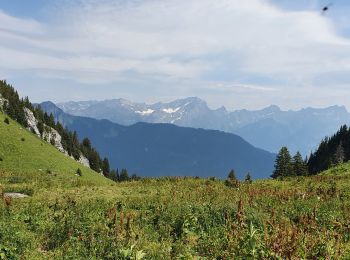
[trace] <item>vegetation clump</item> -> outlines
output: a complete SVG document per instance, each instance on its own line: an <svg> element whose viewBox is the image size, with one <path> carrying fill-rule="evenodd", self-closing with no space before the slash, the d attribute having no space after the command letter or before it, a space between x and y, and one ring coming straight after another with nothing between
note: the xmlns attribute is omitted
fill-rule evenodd
<svg viewBox="0 0 350 260"><path fill-rule="evenodd" d="M81 177L82 176L82 172L80 168L79 167L76 171L76 175Z"/></svg>
<svg viewBox="0 0 350 260"><path fill-rule="evenodd" d="M250 184L253 182L252 178L249 172L248 172L245 177L244 182Z"/></svg>
<svg viewBox="0 0 350 260"><path fill-rule="evenodd" d="M225 182L226 186L234 188L238 188L240 183L236 176L235 171L232 169L229 173L226 181Z"/></svg>
<svg viewBox="0 0 350 260"><path fill-rule="evenodd" d="M5 125L6 124L10 124L10 122L8 118L6 117L4 120Z"/></svg>

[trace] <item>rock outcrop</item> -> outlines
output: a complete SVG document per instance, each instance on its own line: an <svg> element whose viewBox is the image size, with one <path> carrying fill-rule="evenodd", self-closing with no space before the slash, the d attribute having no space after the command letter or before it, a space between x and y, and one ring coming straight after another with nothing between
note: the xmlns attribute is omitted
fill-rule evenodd
<svg viewBox="0 0 350 260"><path fill-rule="evenodd" d="M49 142L53 145L60 151L63 153L68 154L63 147L61 142L62 138L60 134L55 129L46 126L44 131L43 134L42 138L48 142Z"/></svg>
<svg viewBox="0 0 350 260"><path fill-rule="evenodd" d="M68 153L64 148L62 144L62 138L58 131L46 125L44 125L44 130L41 134L38 128L38 121L31 110L27 108L24 108L25 116L27 121L27 125L28 125L27 129L31 131L35 134L40 138L50 143L54 146L61 152L67 155L68 157ZM83 165L87 167L90 167L89 161L86 157L81 154L79 159L77 161ZM1 101L1 97L0 95L0 99ZM74 159L72 156L70 157Z"/></svg>
<svg viewBox="0 0 350 260"><path fill-rule="evenodd" d="M3 109L5 102L7 102L7 100L5 98L4 99L0 93L0 110L4 110Z"/></svg>
<svg viewBox="0 0 350 260"><path fill-rule="evenodd" d="M31 131L39 137L41 137L40 131L39 131L37 126L38 124L38 122L34 115L32 111L27 108L24 108L25 115L28 127L26 128Z"/></svg>
<svg viewBox="0 0 350 260"><path fill-rule="evenodd" d="M78 161L78 162L87 167L90 167L90 165L89 161L85 156L81 155Z"/></svg>

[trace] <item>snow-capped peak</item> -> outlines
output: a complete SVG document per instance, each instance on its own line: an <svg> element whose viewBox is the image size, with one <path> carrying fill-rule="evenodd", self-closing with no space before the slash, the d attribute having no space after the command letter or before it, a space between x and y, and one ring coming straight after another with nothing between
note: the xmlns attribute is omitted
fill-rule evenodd
<svg viewBox="0 0 350 260"><path fill-rule="evenodd" d="M149 115L153 113L155 111L152 109L146 109L148 110L140 111L135 111L135 113L145 116L143 115Z"/></svg>
<svg viewBox="0 0 350 260"><path fill-rule="evenodd" d="M181 107L178 107L174 109L172 108L168 108L162 109L163 112L168 113L170 114L175 113L180 110Z"/></svg>

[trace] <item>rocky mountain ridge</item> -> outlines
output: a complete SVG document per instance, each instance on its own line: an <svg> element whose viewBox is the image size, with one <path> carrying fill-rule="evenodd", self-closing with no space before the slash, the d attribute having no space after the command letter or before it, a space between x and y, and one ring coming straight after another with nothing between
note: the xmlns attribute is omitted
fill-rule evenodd
<svg viewBox="0 0 350 260"><path fill-rule="evenodd" d="M294 154L298 149L303 155L308 155L310 151L316 148L322 138L335 132L341 125L350 123L350 115L344 106L333 106L326 108L306 108L295 111L291 110L283 111L277 105L272 105L263 109L253 111L244 109L228 112L224 106L217 109L210 109L205 101L196 97L189 97L191 98L180 99L167 103L160 102L155 104L137 103L122 99L116 99L101 101L90 101L58 103L57 106L67 113L72 115L89 117L97 119L107 119L113 122L124 125L131 125L138 122L155 123L165 123L174 124L179 126L218 130L239 135L255 146L273 152L277 152L281 146L288 146Z"/></svg>

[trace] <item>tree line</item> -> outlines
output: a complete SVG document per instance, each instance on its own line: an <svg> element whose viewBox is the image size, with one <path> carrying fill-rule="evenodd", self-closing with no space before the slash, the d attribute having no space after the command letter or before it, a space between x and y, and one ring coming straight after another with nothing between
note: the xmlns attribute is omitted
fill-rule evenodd
<svg viewBox="0 0 350 260"><path fill-rule="evenodd" d="M3 105L3 112L24 127L27 128L28 126L24 108L27 108L32 111L38 122L37 127L42 138L44 133L49 130L44 127L50 127L56 130L61 136L61 143L65 151L76 160L79 160L81 154L87 158L91 169L99 173L103 172L103 175L115 181L127 181L141 179L135 174L129 177L127 170L123 168L119 175L118 169L111 171L108 158L102 158L96 149L92 146L91 141L87 138L85 138L80 142L76 131L71 131L66 128L59 122L55 120L53 114L48 114L42 110L40 106L35 106L30 102L29 97L21 98L15 88L9 84L4 80L0 80L0 95L6 100Z"/></svg>
<svg viewBox="0 0 350 260"><path fill-rule="evenodd" d="M350 128L345 125L343 125L333 136L324 138L321 142L316 151L311 153L308 162L308 166L310 174L316 174L338 164L349 161L350 157Z"/></svg>
<svg viewBox="0 0 350 260"><path fill-rule="evenodd" d="M282 147L279 152L276 158L275 163L275 168L271 176L272 178L276 178L296 176L305 176L309 174L308 172L307 159L303 160L302 156L301 156L300 152L298 152L292 157L287 147Z"/></svg>
<svg viewBox="0 0 350 260"><path fill-rule="evenodd" d="M291 176L297 176L314 175L319 173L332 167L350 160L350 128L344 124L335 134L330 137L325 137L320 143L318 147L315 151L310 153L309 158L302 159L301 155L298 151L292 159L287 147L282 147L276 158L274 171L271 177L275 178Z"/></svg>

